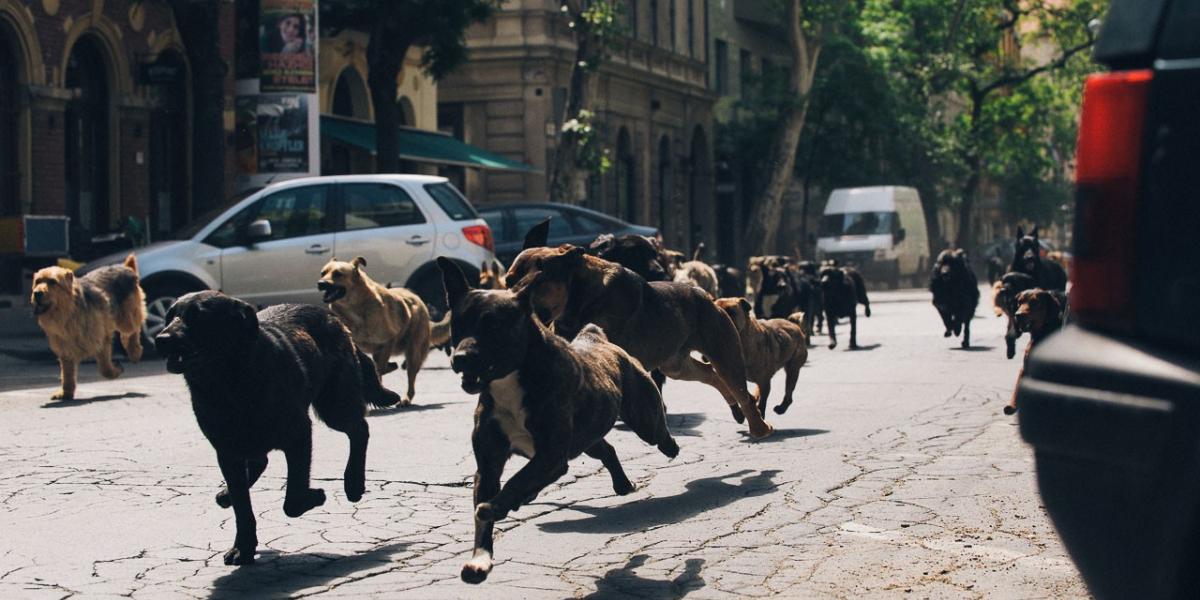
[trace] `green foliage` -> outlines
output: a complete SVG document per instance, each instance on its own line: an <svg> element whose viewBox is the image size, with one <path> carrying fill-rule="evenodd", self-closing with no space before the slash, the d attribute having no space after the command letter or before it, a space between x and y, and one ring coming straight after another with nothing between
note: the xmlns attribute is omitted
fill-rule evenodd
<svg viewBox="0 0 1200 600"><path fill-rule="evenodd" d="M588 56L579 61L575 67L590 72L595 72L609 56L619 37L627 33L624 16L624 3L613 0L592 0L574 8L572 2L562 0L561 10L567 20L567 24L575 33L578 39L587 37L590 44Z"/></svg>
<svg viewBox="0 0 1200 600"><path fill-rule="evenodd" d="M563 138L573 138L579 147L575 165L587 172L601 174L605 173L612 167L610 150L602 146L594 124L595 115L592 111L585 109L579 111L577 116L564 122L562 129Z"/></svg>

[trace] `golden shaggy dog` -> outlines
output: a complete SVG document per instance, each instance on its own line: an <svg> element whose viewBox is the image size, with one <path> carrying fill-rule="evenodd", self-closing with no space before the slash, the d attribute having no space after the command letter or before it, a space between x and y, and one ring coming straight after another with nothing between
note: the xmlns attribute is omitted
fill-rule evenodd
<svg viewBox="0 0 1200 600"><path fill-rule="evenodd" d="M318 286L331 310L345 323L357 345L373 358L379 377L398 368L389 360L393 355L404 354L409 386L399 405L406 406L411 404L415 395L415 379L431 348L449 342L450 327L448 314L441 323L432 324L428 309L419 296L405 288L389 288L371 279L365 272L366 260L360 256L349 262L333 259L322 268Z"/></svg>
<svg viewBox="0 0 1200 600"><path fill-rule="evenodd" d="M105 267L78 278L70 270L59 267L47 267L36 272L33 279L31 303L39 325L47 335L50 348L59 359L61 371L61 389L51 399L70 400L74 398L78 364L87 358L96 357L101 376L111 379L118 377L124 370L112 359L112 341L114 332L118 334L129 360L136 362L142 357L141 332L145 317L145 298L139 283L136 257L131 253L121 265Z"/></svg>

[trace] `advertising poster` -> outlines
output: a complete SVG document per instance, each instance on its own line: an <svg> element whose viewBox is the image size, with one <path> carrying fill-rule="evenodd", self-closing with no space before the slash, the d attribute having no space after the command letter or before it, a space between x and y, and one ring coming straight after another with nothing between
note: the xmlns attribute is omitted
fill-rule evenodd
<svg viewBox="0 0 1200 600"><path fill-rule="evenodd" d="M316 93L316 0L261 0L259 40L261 61L260 92L284 91Z"/></svg>
<svg viewBox="0 0 1200 600"><path fill-rule="evenodd" d="M308 99L305 95L277 94L254 95L237 98L237 161L239 174L246 175L285 173L309 173L309 126Z"/></svg>

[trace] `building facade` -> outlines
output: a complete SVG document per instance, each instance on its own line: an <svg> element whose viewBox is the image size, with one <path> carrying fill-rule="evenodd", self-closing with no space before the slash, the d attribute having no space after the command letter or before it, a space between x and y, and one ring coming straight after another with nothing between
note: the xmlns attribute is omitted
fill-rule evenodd
<svg viewBox="0 0 1200 600"><path fill-rule="evenodd" d="M150 240L167 234L188 221L199 208L191 193L192 97L187 53L167 3L118 0L0 0L0 217L11 223L26 215L70 216L70 254L83 259L109 248L116 233L131 231ZM11 227L3 228L0 287L19 285L20 241ZM222 9L223 27L232 31L232 9ZM232 79L226 93L232 98Z"/></svg>
<svg viewBox="0 0 1200 600"><path fill-rule="evenodd" d="M589 103L604 147L610 150L612 168L592 178L584 205L624 219L659 227L669 245L690 250L695 244L720 245L717 208L713 196L712 140L714 95L708 89L707 0L626 0L627 35L620 38L610 57L593 77ZM470 61L439 84L438 127L467 142L536 167L536 172L469 172L461 174L461 185L476 204L546 200L550 168L562 123L575 51L573 34L556 0L508 0L493 19L468 31Z"/></svg>

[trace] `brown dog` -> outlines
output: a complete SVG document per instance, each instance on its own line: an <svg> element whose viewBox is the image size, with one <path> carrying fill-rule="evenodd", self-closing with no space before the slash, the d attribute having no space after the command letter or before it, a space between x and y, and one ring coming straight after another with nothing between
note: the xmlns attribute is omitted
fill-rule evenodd
<svg viewBox="0 0 1200 600"><path fill-rule="evenodd" d="M1039 288L1035 288L1019 292L1015 298L1015 310L1013 315L1018 337L1021 333L1028 332L1031 338L1024 355L1021 369L1018 375L1018 384L1023 377L1030 353L1042 340L1063 326L1063 302L1055 293ZM1015 389L1010 402L1004 409L1005 415L1012 415L1018 411L1016 403L1017 394Z"/></svg>
<svg viewBox="0 0 1200 600"><path fill-rule="evenodd" d="M122 265L105 266L77 279L72 271L59 267L47 267L36 272L33 279L31 303L39 325L47 335L50 347L60 361L61 389L52 399L72 400L74 396L78 363L87 358L96 357L101 376L111 379L118 377L124 370L112 359L112 337L116 332L129 359L136 363L142 356L141 333L146 316L144 295L139 283L136 256L130 253Z"/></svg>
<svg viewBox="0 0 1200 600"><path fill-rule="evenodd" d="M415 379L431 348L449 342L450 318L448 314L441 323L431 324L428 308L418 295L404 288L388 288L371 279L364 270L367 261L360 256L349 262L331 260L322 269L317 286L324 294L323 298L330 308L348 327L356 344L373 359L380 377L396 369L396 364L388 360L393 356L403 354L408 378L407 391L399 406L409 406L415 397Z"/></svg>
<svg viewBox="0 0 1200 600"><path fill-rule="evenodd" d="M507 283L503 272L499 264L493 260L483 262L480 272L478 289L489 289L494 290L507 289Z"/></svg>
<svg viewBox="0 0 1200 600"><path fill-rule="evenodd" d="M774 408L776 414L784 414L793 402L792 396L798 379L798 372L808 358L807 339L803 329L804 313L795 313L786 319L755 319L752 305L743 298L721 298L715 302L730 318L738 332L741 342L742 354L748 380L757 385L758 411L766 415L767 400L770 393L772 375L784 368L786 375L784 400Z"/></svg>
<svg viewBox="0 0 1200 600"><path fill-rule="evenodd" d="M528 284L535 310L545 323L554 322L556 333L570 340L588 323L600 326L611 341L625 350L649 369L659 369L668 377L705 383L720 390L738 423L748 418L751 436L762 439L774 431L763 419L746 387L746 369L741 356L738 334L732 323L705 292L691 285L672 282L648 282L632 271L617 264L586 254L582 248L566 244L557 248L537 247L524 249L506 275L518 293ZM690 355L694 351L706 356L710 362L699 361Z"/></svg>

